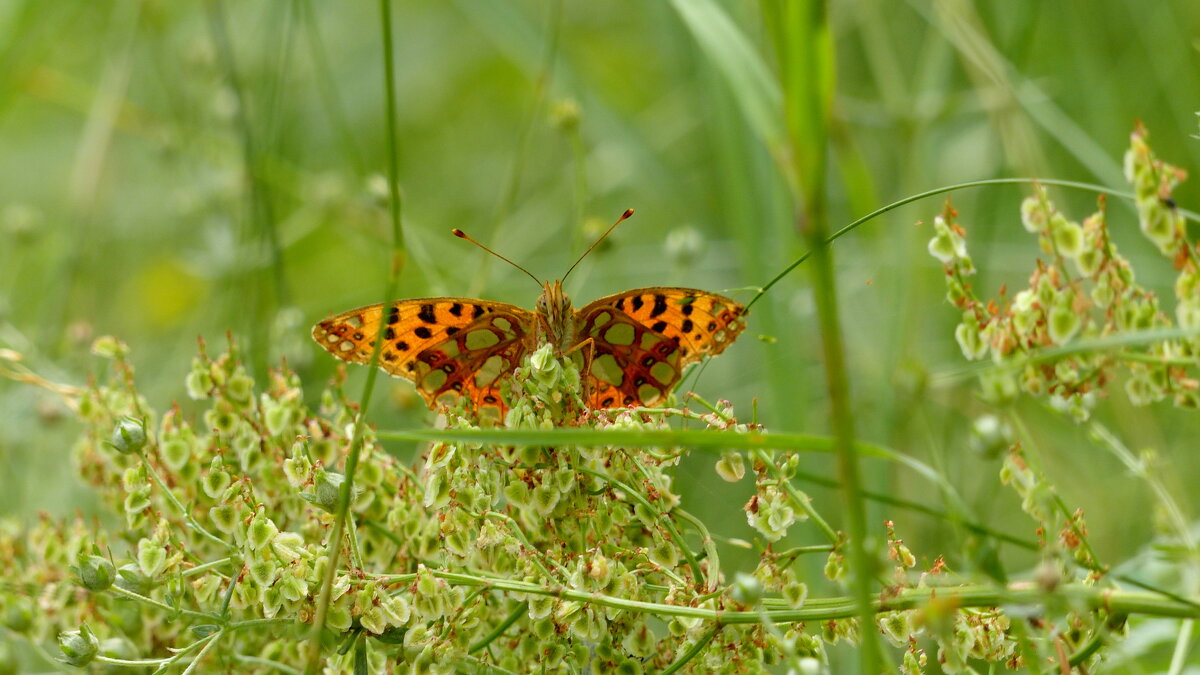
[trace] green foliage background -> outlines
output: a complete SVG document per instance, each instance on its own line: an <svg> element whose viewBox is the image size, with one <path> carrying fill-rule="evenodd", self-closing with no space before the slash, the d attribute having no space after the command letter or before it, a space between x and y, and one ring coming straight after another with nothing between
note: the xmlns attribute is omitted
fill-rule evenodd
<svg viewBox="0 0 1200 675"><path fill-rule="evenodd" d="M389 265L381 52L376 3L291 0L177 2L0 0L0 346L19 351L33 370L57 382L86 383L91 336L114 333L130 344L142 391L159 407L176 398L190 411L181 384L198 335L216 343L229 331L245 341L258 374L284 357L316 391L336 365L307 338L310 324L331 313L379 301ZM557 278L602 228L629 206L639 212L573 275L567 288L577 302L638 286L688 284L742 299L805 251L778 166L756 134L757 85L776 63L757 3L696 0L597 3L513 0L395 2L400 170L407 247L400 296L471 295L531 306L538 292L525 276L448 235L459 226L542 277ZM830 188L833 229L894 199L941 185L991 177L1038 176L1080 180L1124 189L1119 162L1135 120L1146 123L1159 156L1182 167L1200 167L1194 112L1200 107L1200 5L1185 0L1133 3L1122 0L979 3L951 0L831 2L837 77ZM834 245L858 436L917 456L944 471L986 523L1031 538L1015 497L998 486L996 461L971 451L965 438L972 417L983 412L951 334L958 315L944 301L940 265L924 251L940 200L931 199L894 210ZM755 305L747 332L693 386L708 399L729 398L747 421L756 399L759 420L774 430L827 433L828 409L810 283L802 266ZM1126 560L1153 541L1154 498L1063 418L1027 401L1021 412L1066 503L1086 509L1093 544L1102 560ZM61 516L92 504L66 461L76 426L53 395L0 379L0 514L29 518L41 509ZM1038 251L1016 211L1026 188L990 187L955 193L985 294L1025 281ZM1176 497L1194 512L1196 416L1168 408L1132 409L1116 385L1097 413L1135 450L1153 450ZM725 536L752 536L739 507L750 492L715 480L711 456L699 456L680 471L685 504ZM963 533L949 524L890 506L869 512L872 529L890 517L916 554L970 570ZM1114 236L1144 282L1168 295L1173 272L1138 234L1132 210L1115 203L1109 214ZM381 378L372 420L381 428L423 427L431 418L405 382ZM929 503L928 484L887 464L866 464L866 488ZM1085 192L1051 192L1075 218L1090 212L1095 198ZM690 258L666 245L687 227L703 246ZM1036 563L1028 553L1003 549L1001 559L1014 576ZM838 494L813 487L817 507L836 521ZM1175 195L1183 207L1200 203L1194 181ZM817 456L805 470L833 477L832 460ZM396 443L395 453L415 457L417 447Z"/></svg>

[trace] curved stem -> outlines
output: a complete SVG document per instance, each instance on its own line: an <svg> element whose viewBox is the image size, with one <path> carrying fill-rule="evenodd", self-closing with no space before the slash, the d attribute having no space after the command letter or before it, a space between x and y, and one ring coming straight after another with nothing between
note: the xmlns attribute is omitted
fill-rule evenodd
<svg viewBox="0 0 1200 675"><path fill-rule="evenodd" d="M833 233L823 240L823 245L828 245L863 224L883 214L907 204L929 197L964 189L993 185L1004 185L1037 183L1070 188L1110 195L1125 200L1134 201L1134 194L1099 185L1073 181L1028 177L1020 178L1003 178L978 180L938 187L906 197L879 208L855 220ZM747 310L754 304L772 287L810 257L814 251L809 250L760 288L758 292L746 305ZM1200 221L1200 214L1180 209L1179 212L1190 221Z"/></svg>

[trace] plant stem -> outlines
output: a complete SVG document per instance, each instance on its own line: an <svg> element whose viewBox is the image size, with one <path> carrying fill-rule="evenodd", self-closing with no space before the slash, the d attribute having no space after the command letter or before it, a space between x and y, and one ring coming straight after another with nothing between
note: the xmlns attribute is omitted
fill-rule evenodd
<svg viewBox="0 0 1200 675"><path fill-rule="evenodd" d="M871 613L911 610L933 605L961 609L970 607L995 608L1007 605L1044 605L1053 600L1064 600L1091 609L1103 609L1114 615L1139 615L1189 619L1200 618L1200 608L1194 601L1180 602L1149 592L1097 587L1078 583L1062 585L1050 593L1024 582L1004 587L994 585L974 584L903 589L888 598L873 597L870 604ZM755 624L761 621L761 611L722 610L633 600L558 586L546 586L499 577L489 577L430 569L433 576L457 585L551 597L593 605L661 616L675 616L729 624ZM767 616L776 623L816 622L858 617L856 599L848 596L809 599L802 608L765 609ZM406 584L416 579L416 573L367 576L388 583Z"/></svg>
<svg viewBox="0 0 1200 675"><path fill-rule="evenodd" d="M778 484L782 486L796 506L806 514L818 527L830 542L836 545L840 541L837 533L813 507L807 496L799 492L784 475L782 469L763 450L756 450L750 455L755 459L764 463L776 478Z"/></svg>
<svg viewBox="0 0 1200 675"><path fill-rule="evenodd" d="M660 515L662 524L687 562L694 576L692 583L698 586L704 583L704 575L695 556L688 547L681 534L675 526L670 514L662 511L653 505L641 494L622 482L604 473L578 466L577 471L600 479L612 485L653 513Z"/></svg>
<svg viewBox="0 0 1200 675"><path fill-rule="evenodd" d="M720 626L711 629L707 632L683 654L665 669L662 671L663 675L671 675L685 666L695 658L712 640L715 636Z"/></svg>
<svg viewBox="0 0 1200 675"><path fill-rule="evenodd" d="M1099 185L1073 181L1031 177L986 179L942 186L908 196L872 211L831 234L822 241L822 245L827 245L869 221L885 213L910 203L934 196L964 189L993 185L1026 184L1036 183L1076 189L1109 195L1128 201L1136 199L1133 194ZM772 287L814 254L812 249L798 258L759 289L757 294L745 305L747 310L754 304ZM1200 214L1185 210L1179 208L1179 213L1189 221L1200 222Z"/></svg>
<svg viewBox="0 0 1200 675"><path fill-rule="evenodd" d="M344 468L344 479L340 487L337 509L329 540L327 557L329 562L320 590L310 636L309 653L305 673L315 675L320 668L321 654L320 642L330 603L341 550L341 541L353 493L354 480L361 451L365 421L376 379L383 340L381 332L375 340L352 437ZM399 189L398 137L396 126L396 101L391 6L390 0L379 0L383 49L385 104L386 116L389 201L389 211L392 233L392 243L389 268L383 296L383 304L389 304L395 294L403 262L404 244L401 216L401 196Z"/></svg>
<svg viewBox="0 0 1200 675"><path fill-rule="evenodd" d="M468 647L468 653L473 653L485 648L514 624L527 612L528 606L527 602L520 602L514 609L505 620L498 625L489 633L478 641Z"/></svg>
<svg viewBox="0 0 1200 675"><path fill-rule="evenodd" d="M107 589L111 592L163 610L169 613L177 613L183 616L188 616L209 621L220 622L222 617L197 611L174 607L148 597L142 595L119 586L113 585Z"/></svg>
<svg viewBox="0 0 1200 675"><path fill-rule="evenodd" d="M191 515L190 511L179 500L158 474L149 460L143 448L138 453L139 457L145 466L149 474L166 498L180 513L189 527L198 533L216 543L224 550L228 550L232 548L230 544L209 532Z"/></svg>

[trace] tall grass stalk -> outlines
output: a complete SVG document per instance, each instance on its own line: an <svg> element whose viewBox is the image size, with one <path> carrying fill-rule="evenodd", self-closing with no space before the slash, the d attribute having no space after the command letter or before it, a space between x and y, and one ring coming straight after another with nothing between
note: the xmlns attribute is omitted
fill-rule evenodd
<svg viewBox="0 0 1200 675"><path fill-rule="evenodd" d="M369 409L374 386L379 370L377 366L384 339L381 332L375 342L365 381L351 441L344 467L344 480L341 484L333 526L329 536L327 556L329 560L322 583L310 635L310 650L305 672L314 675L320 670L321 639L332 593L333 581L337 574L343 531L347 526L349 507L353 492L355 475L362 446L366 415ZM397 110L391 0L380 0L379 7L384 61L385 125L387 132L387 159L389 203L392 243L382 303L387 304L394 299L404 262L404 244L401 194L399 190L399 144L396 122Z"/></svg>
<svg viewBox="0 0 1200 675"><path fill-rule="evenodd" d="M854 441L854 422L831 247L825 243L828 238L827 158L834 87L833 47L825 0L809 0L802 2L763 2L764 13L773 35L779 62L791 168L784 172L789 176L799 228L813 254L812 274L836 452L848 540L852 595L856 602L861 642L861 673L879 673L882 659L871 603L877 562L872 555L875 547L867 542L866 511L858 455Z"/></svg>

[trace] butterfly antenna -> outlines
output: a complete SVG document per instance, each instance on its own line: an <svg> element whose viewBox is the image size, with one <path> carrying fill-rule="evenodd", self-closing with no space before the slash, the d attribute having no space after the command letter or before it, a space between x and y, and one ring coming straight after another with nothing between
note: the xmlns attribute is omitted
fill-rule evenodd
<svg viewBox="0 0 1200 675"><path fill-rule="evenodd" d="M577 265L601 243L615 228L634 214L634 209L627 209L617 221L586 250L575 262L568 270L566 274L563 275L562 280L565 280Z"/></svg>
<svg viewBox="0 0 1200 675"><path fill-rule="evenodd" d="M544 283L523 267L509 259L497 253L468 235L460 229L456 228L451 231L456 236L466 240L481 248L487 252L508 263L526 274L536 282L540 286Z"/></svg>

